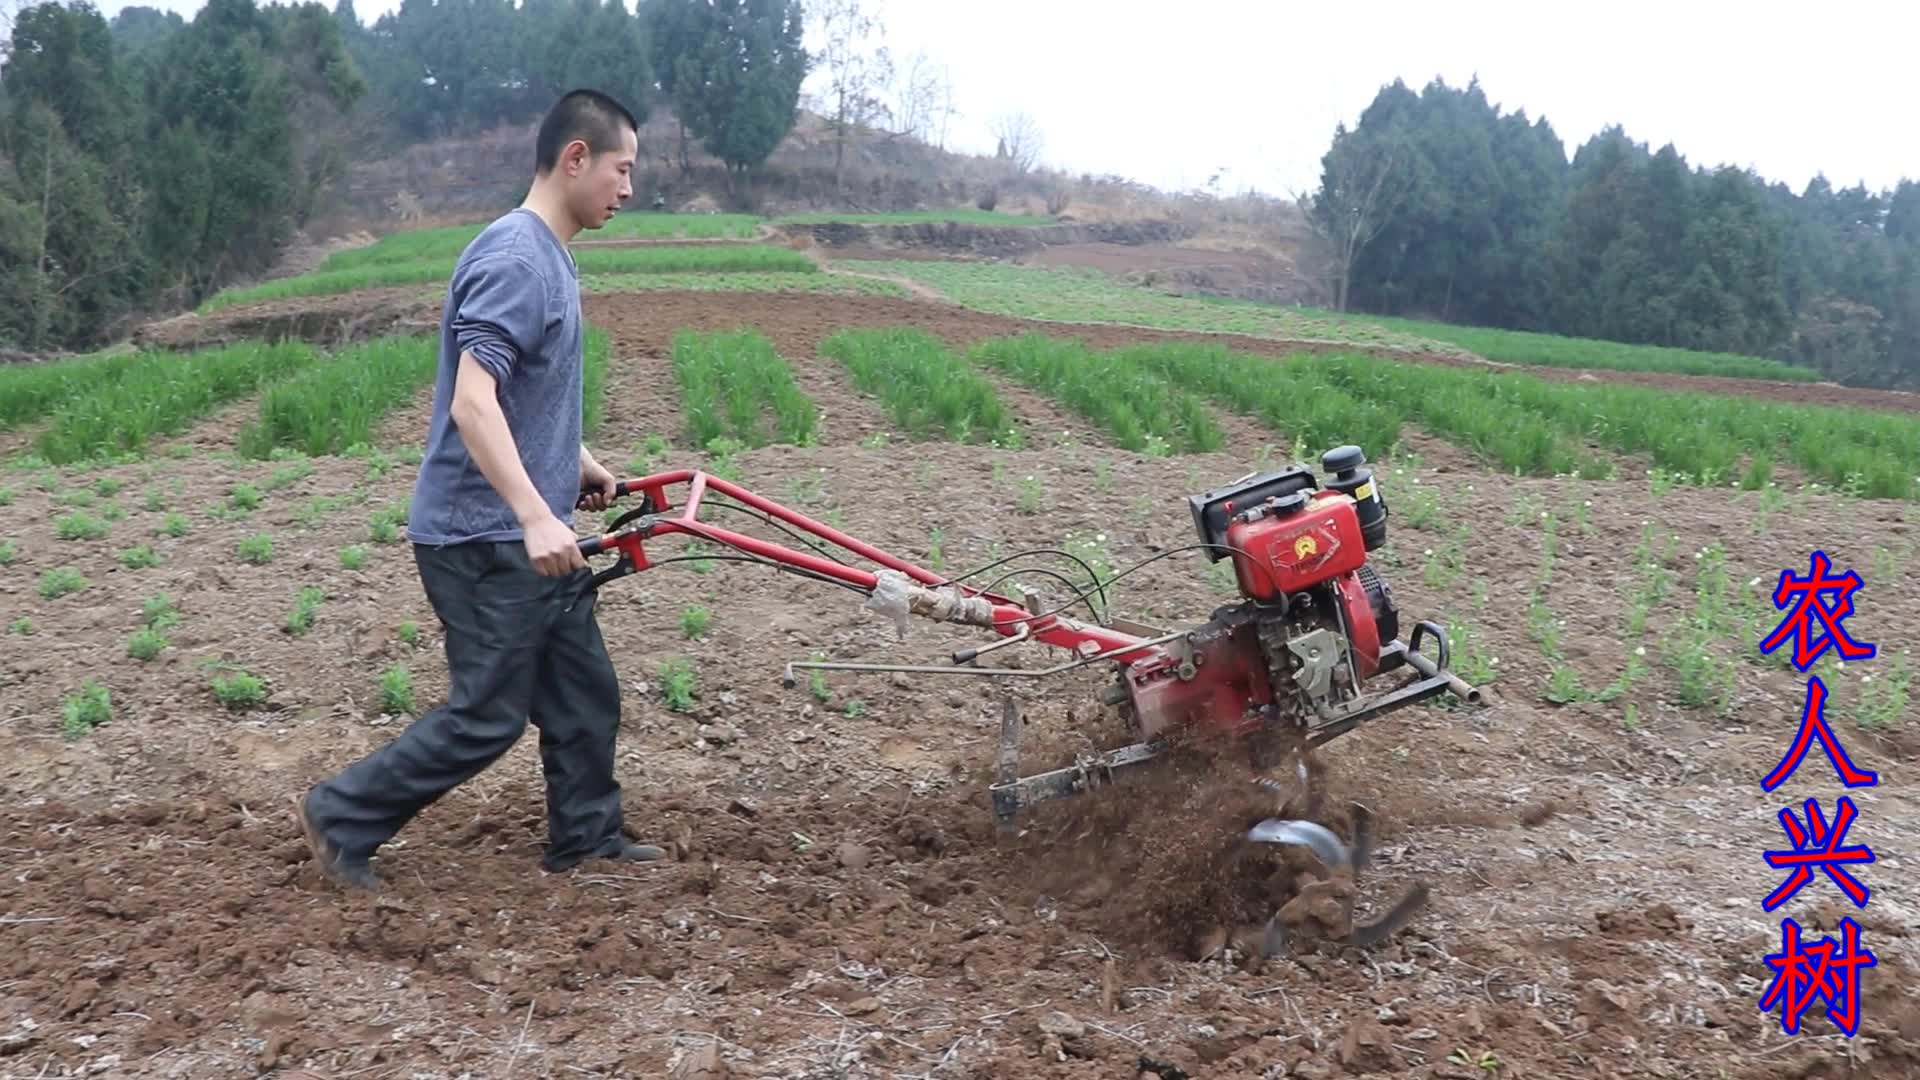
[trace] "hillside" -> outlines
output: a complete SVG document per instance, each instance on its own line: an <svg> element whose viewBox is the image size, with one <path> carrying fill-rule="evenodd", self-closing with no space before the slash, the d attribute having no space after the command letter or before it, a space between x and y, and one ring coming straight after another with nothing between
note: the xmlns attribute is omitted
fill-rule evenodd
<svg viewBox="0 0 1920 1080"><path fill-rule="evenodd" d="M994 214L1024 216L1035 229L974 231L941 222L939 229L880 228L815 230L816 241L838 249L937 249L1050 266L1087 266L1130 281L1180 293L1319 305L1330 299L1306 229L1292 204L1266 196L1165 192L1115 176L1070 175L1046 168L1021 170L993 157L948 152L909 137L866 132L849 137L842 187L833 184L834 149L828 121L806 110L749 184L731 187L725 166L693 141L685 148L688 168L682 168L679 124L669 106L656 105L641 132L641 156L630 209L649 210L656 195L677 215L746 210L797 225L809 216L990 209ZM481 135L421 142L389 156L358 162L268 277L309 270L324 252L399 230L481 221L515 203L524 191L533 124L501 126Z"/></svg>

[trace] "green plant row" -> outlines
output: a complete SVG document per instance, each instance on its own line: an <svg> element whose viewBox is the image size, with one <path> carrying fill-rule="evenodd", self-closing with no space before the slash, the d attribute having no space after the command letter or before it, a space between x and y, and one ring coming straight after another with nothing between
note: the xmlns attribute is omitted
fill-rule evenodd
<svg viewBox="0 0 1920 1080"><path fill-rule="evenodd" d="M963 359L955 356L938 337L914 328L841 330L820 342L819 353L846 366L859 390L877 397L897 428L913 439L943 438L952 441L1018 446L1019 437L1012 412L1001 402L991 382Z"/></svg>
<svg viewBox="0 0 1920 1080"><path fill-rule="evenodd" d="M1611 466L1595 457L1570 436L1579 434L1542 411L1496 391L1487 372L1419 364L1393 363L1365 357L1341 356L1290 359L1285 365L1294 370L1313 370L1342 391L1395 412L1504 470L1531 475L1577 475L1595 480L1611 475ZM1536 376L1504 376L1529 384L1545 386Z"/></svg>
<svg viewBox="0 0 1920 1080"><path fill-rule="evenodd" d="M145 358L139 352L119 352L34 364L0 365L0 431L41 418L65 401L113 381Z"/></svg>
<svg viewBox="0 0 1920 1080"><path fill-rule="evenodd" d="M340 453L357 444L372 444L379 422L390 410L413 399L435 376L438 350L432 337L387 337L356 345L267 389L261 396L259 418L240 432L235 449L245 456L265 460L277 449L290 449L314 456Z"/></svg>
<svg viewBox="0 0 1920 1080"><path fill-rule="evenodd" d="M119 375L61 403L36 441L37 452L52 464L67 464L119 454L144 452L153 439L176 435L216 407L230 403L306 369L316 360L316 351L303 343L289 342L267 345L255 341L181 354L145 353Z"/></svg>
<svg viewBox="0 0 1920 1080"><path fill-rule="evenodd" d="M1028 334L985 341L973 347L973 359L1055 399L1095 423L1128 450L1159 455L1217 450L1224 445L1224 436L1205 402L1134 359L1094 351L1081 342Z"/></svg>
<svg viewBox="0 0 1920 1080"><path fill-rule="evenodd" d="M1232 352L1220 345L1169 344L1126 348L1112 354L1117 361L1136 364L1207 398L1221 408L1255 418L1279 433L1321 449L1351 443L1384 451L1398 441L1404 413L1379 403L1354 397L1332 383L1312 365L1282 365L1266 357Z"/></svg>
<svg viewBox="0 0 1920 1080"><path fill-rule="evenodd" d="M755 329L710 332L678 331L673 338L672 364L684 403L686 434L695 446L705 447L718 437L729 436L750 448L779 443L810 445L816 437L818 406L795 383L790 367L777 353L770 339Z"/></svg>

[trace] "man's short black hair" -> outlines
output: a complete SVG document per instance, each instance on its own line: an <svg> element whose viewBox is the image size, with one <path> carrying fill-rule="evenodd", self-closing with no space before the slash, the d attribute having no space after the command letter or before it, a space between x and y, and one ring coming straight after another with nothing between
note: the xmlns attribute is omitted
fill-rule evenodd
<svg viewBox="0 0 1920 1080"><path fill-rule="evenodd" d="M583 140L593 155L620 148L621 125L637 134L638 124L630 110L612 97L600 91L582 88L568 92L548 111L538 131L536 149L536 171L544 175L554 168L564 147L575 139Z"/></svg>

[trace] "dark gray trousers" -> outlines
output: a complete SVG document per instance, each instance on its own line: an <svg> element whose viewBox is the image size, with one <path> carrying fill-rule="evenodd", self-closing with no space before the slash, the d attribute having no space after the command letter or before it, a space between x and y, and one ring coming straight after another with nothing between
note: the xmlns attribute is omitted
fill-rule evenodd
<svg viewBox="0 0 1920 1080"><path fill-rule="evenodd" d="M492 764L516 743L530 721L539 729L549 827L544 867L561 871L591 856L616 854L623 846L621 791L615 777L615 740L621 712L619 684L597 622L589 569L562 577L542 577L533 570L523 544L519 541L414 547L415 558L426 593L443 628L450 684L447 702L417 719L394 740L315 788L309 808L314 824L351 859L365 859L440 796Z"/></svg>

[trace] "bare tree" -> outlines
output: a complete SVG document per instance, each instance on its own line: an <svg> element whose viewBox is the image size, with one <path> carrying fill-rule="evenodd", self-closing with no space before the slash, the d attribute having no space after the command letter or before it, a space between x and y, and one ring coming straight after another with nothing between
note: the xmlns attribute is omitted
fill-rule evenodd
<svg viewBox="0 0 1920 1080"><path fill-rule="evenodd" d="M1331 264L1330 275L1335 311L1347 311L1353 266L1361 251L1389 224L1408 191L1410 176L1403 156L1395 147L1372 142L1357 146L1343 124L1337 130L1332 148L1323 160L1324 175L1320 190L1310 195L1294 194L1294 198L1310 228L1326 247Z"/></svg>
<svg viewBox="0 0 1920 1080"><path fill-rule="evenodd" d="M893 88L895 102L891 112L895 134L907 136L944 150L950 121L960 113L954 103L954 89L949 67L944 64L937 64L931 56L923 49L917 50L905 68L899 70Z"/></svg>
<svg viewBox="0 0 1920 1080"><path fill-rule="evenodd" d="M866 46L867 37L884 38L884 29L877 18L862 11L859 0L824 0L812 9L825 45L817 55L820 69L828 74L824 95L835 140L834 182L837 188L841 184L846 141L849 133L864 130L890 111L879 95L892 81L892 62L884 43L868 53Z"/></svg>
<svg viewBox="0 0 1920 1080"><path fill-rule="evenodd" d="M936 145L941 151L946 149L950 121L961 114L955 105L954 86L949 69L943 64L938 82L936 114L940 117Z"/></svg>
<svg viewBox="0 0 1920 1080"><path fill-rule="evenodd" d="M897 70L892 89L894 101L891 111L893 132L931 143L932 128L939 108L941 71L935 69L933 60L923 48L915 52L906 66Z"/></svg>
<svg viewBox="0 0 1920 1080"><path fill-rule="evenodd" d="M999 141L998 154L1008 160L1017 173L1025 173L1037 163L1043 140L1038 124L1031 115L1022 110L1000 116L993 121L991 129Z"/></svg>

